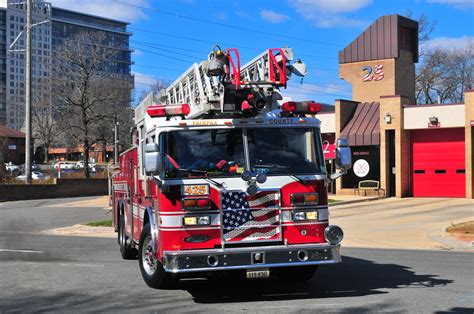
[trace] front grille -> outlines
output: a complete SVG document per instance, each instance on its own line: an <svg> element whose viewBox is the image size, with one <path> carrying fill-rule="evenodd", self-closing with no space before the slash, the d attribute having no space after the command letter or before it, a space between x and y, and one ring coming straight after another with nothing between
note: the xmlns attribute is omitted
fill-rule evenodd
<svg viewBox="0 0 474 314"><path fill-rule="evenodd" d="M221 230L222 240L228 247L228 243L244 243L255 242L259 243L264 242L278 242L282 240L280 201L280 195L278 190L263 190L254 195L250 195L242 191L225 191L221 193L221 205L222 213Z"/></svg>

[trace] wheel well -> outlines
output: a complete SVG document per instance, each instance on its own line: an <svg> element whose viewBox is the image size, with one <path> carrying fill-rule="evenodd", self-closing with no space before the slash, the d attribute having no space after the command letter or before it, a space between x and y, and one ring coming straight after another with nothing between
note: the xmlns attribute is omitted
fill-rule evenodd
<svg viewBox="0 0 474 314"><path fill-rule="evenodd" d="M122 216L124 212L124 210L122 202L119 200L117 203L117 209L116 213L117 217L116 218L117 224L119 224L120 218L120 216Z"/></svg>
<svg viewBox="0 0 474 314"><path fill-rule="evenodd" d="M148 210L146 211L145 212L143 223L143 227L144 226L150 222L149 213L148 215Z"/></svg>

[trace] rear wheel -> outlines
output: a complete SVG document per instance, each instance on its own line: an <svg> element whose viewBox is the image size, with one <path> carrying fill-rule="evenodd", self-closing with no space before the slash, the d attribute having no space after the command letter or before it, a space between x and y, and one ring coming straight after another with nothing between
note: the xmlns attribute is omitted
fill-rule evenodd
<svg viewBox="0 0 474 314"><path fill-rule="evenodd" d="M317 266L301 266L299 267L288 267L282 268L278 270L278 277L283 280L285 281L292 282L301 282L311 280L314 275L317 269Z"/></svg>
<svg viewBox="0 0 474 314"><path fill-rule="evenodd" d="M124 215L120 215L119 220L119 228L118 237L120 249L121 254L123 259L135 259L137 256L137 252L133 247L132 249L131 244L129 238L126 234L125 227L125 220L123 216Z"/></svg>
<svg viewBox="0 0 474 314"><path fill-rule="evenodd" d="M162 265L153 252L153 245L155 245L152 240L150 224L146 224L143 229L140 239L139 246L139 265L142 276L146 284L150 287L157 289L173 288L177 283L177 279L172 274L166 273Z"/></svg>

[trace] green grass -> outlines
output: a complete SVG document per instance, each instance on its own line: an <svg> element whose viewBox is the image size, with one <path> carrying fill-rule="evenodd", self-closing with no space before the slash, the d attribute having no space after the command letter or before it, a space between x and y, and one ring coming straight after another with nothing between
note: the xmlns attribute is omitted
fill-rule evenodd
<svg viewBox="0 0 474 314"><path fill-rule="evenodd" d="M84 225L88 226L97 227L112 227L112 220L101 220L103 221L98 221L86 223Z"/></svg>
<svg viewBox="0 0 474 314"><path fill-rule="evenodd" d="M328 202L329 204L339 202L339 200L332 199L328 199Z"/></svg>

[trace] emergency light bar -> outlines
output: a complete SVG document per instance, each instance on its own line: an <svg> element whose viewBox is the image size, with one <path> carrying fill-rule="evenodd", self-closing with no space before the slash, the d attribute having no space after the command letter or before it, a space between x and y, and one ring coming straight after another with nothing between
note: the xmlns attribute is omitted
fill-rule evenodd
<svg viewBox="0 0 474 314"><path fill-rule="evenodd" d="M190 107L188 104L172 105L167 105L160 104L156 105L153 105L147 108L147 113L152 117L157 117L178 116L184 116L189 114L190 112Z"/></svg>
<svg viewBox="0 0 474 314"><path fill-rule="evenodd" d="M282 104L281 108L283 112L287 112L303 114L317 114L321 109L321 104L312 102L286 102Z"/></svg>

